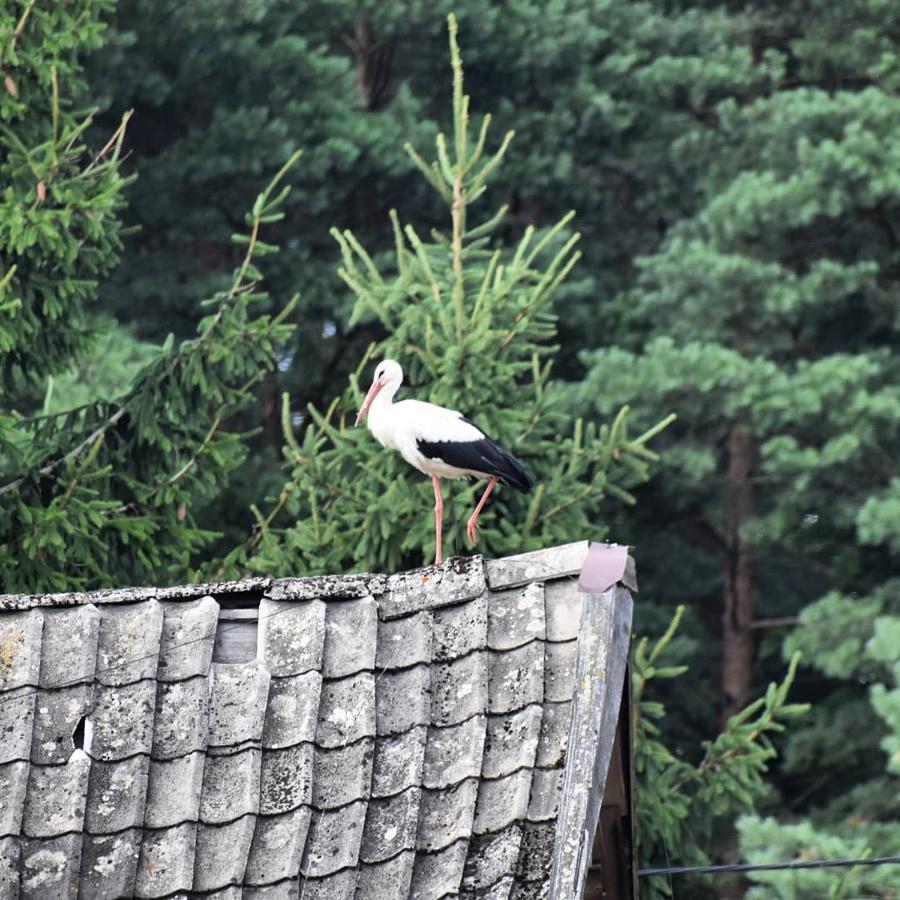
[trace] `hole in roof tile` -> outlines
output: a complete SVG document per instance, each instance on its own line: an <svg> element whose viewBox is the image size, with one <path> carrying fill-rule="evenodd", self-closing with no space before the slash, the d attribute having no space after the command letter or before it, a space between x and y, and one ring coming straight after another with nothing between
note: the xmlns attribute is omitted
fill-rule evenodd
<svg viewBox="0 0 900 900"><path fill-rule="evenodd" d="M73 749L79 749L83 750L85 746L85 735L87 716L85 715L79 719L73 731L72 735Z"/></svg>

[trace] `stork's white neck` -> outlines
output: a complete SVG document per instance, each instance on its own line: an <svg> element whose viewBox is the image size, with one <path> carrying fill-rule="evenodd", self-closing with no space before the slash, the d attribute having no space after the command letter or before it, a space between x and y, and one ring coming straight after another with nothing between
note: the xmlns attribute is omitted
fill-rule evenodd
<svg viewBox="0 0 900 900"><path fill-rule="evenodd" d="M382 445L396 450L396 442L394 438L394 426L392 414L394 397L400 387L400 383L395 381L389 381L378 393L370 406L367 417L367 423L370 431Z"/></svg>

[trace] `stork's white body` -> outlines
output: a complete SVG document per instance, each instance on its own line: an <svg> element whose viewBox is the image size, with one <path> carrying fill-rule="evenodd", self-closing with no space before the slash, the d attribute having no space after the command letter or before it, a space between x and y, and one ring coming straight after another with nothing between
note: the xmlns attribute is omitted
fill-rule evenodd
<svg viewBox="0 0 900 900"><path fill-rule="evenodd" d="M474 425L464 420L461 413L430 403L411 399L393 403L391 395L382 390L370 406L368 414L368 426L374 437L385 447L398 451L409 464L424 474L441 478L490 477L489 473L456 467L440 458L427 458L419 449L419 442L467 444L487 439L485 434Z"/></svg>

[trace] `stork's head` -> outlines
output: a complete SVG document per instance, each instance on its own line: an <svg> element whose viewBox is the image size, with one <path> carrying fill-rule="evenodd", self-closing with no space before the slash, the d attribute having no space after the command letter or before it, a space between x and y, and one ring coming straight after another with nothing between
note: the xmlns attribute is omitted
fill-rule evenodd
<svg viewBox="0 0 900 900"><path fill-rule="evenodd" d="M391 397L401 385L403 378L402 367L394 360L386 359L379 363L375 370L373 381L357 416L355 425L359 425L364 420L369 409L378 394L386 387L390 388L389 392Z"/></svg>

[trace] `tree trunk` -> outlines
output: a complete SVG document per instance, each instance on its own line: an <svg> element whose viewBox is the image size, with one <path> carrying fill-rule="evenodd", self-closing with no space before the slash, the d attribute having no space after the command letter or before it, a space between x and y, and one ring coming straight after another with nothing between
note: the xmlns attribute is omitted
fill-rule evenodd
<svg viewBox="0 0 900 900"><path fill-rule="evenodd" d="M723 594L723 640L721 682L722 726L734 714L742 709L750 700L754 647L752 629L753 617L752 546L743 535L743 529L753 512L752 473L754 461L753 437L746 426L738 424L731 429L728 438L728 508L727 555ZM739 900L745 896L748 883L743 877L722 879L718 891L719 900ZM737 834L732 827L720 832L723 859L728 862L738 862Z"/></svg>
<svg viewBox="0 0 900 900"><path fill-rule="evenodd" d="M723 595L723 646L721 683L722 723L745 706L750 699L754 645L751 627L753 621L752 546L743 535L743 529L753 512L752 473L754 461L753 437L746 427L739 424L731 429L728 439L728 464L729 516L727 542L728 550Z"/></svg>

